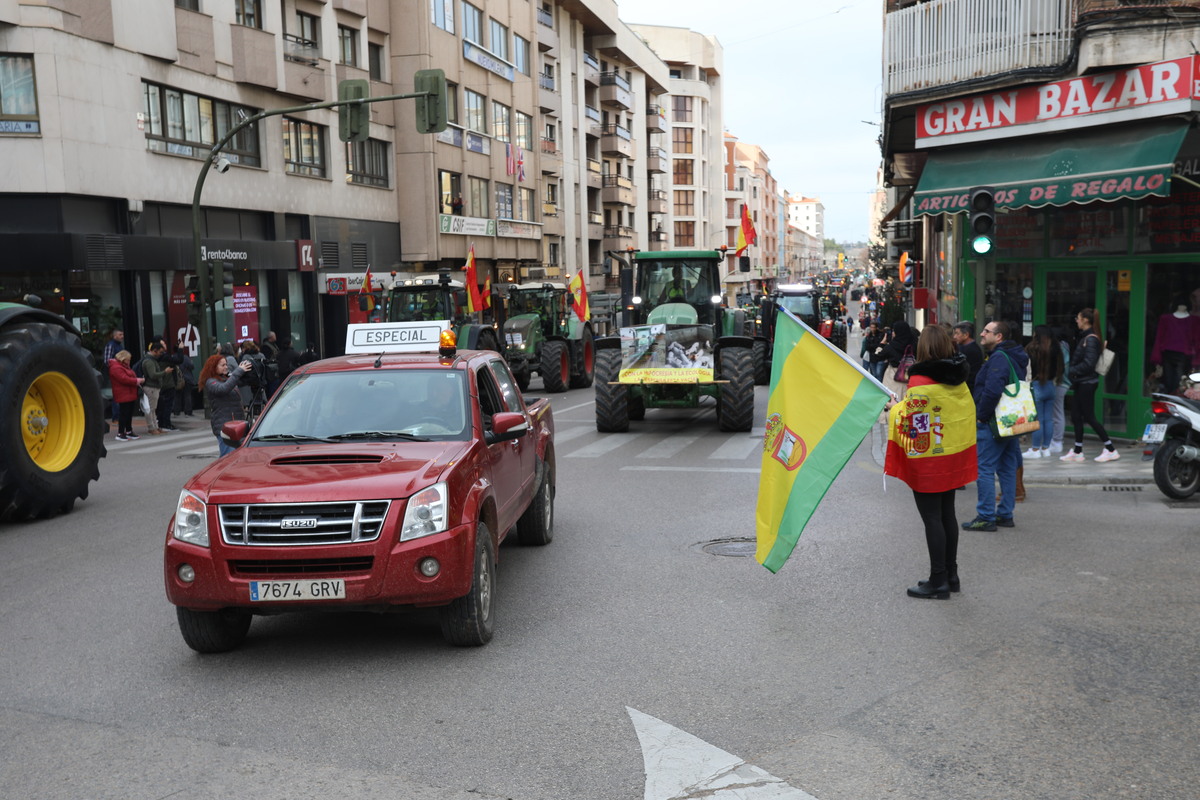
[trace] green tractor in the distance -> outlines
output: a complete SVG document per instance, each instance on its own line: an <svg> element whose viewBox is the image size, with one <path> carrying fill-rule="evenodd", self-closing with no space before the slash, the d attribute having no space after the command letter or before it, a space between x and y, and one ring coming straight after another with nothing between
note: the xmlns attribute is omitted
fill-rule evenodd
<svg viewBox="0 0 1200 800"><path fill-rule="evenodd" d="M92 354L82 346L79 331L59 315L28 305L0 302L0 523L47 517L71 510L76 500L87 498L89 482L99 478L99 461L104 455L105 411Z"/></svg>
<svg viewBox="0 0 1200 800"><path fill-rule="evenodd" d="M540 373L546 391L558 393L571 388L584 388L592 385L595 367L593 334L590 322L581 321L571 306L572 295L564 284L544 282L516 285L509 290L507 316L503 328L505 346L504 353L521 391L527 391L532 373Z"/></svg>
<svg viewBox="0 0 1200 800"><path fill-rule="evenodd" d="M631 420L643 420L647 408L698 408L702 397L715 398L718 426L723 431L750 431L754 420L755 349L753 337L745 335L745 311L724 307L720 286L726 256L720 251L647 251L634 253L629 263L621 253L609 253L633 273L621 283L631 287L620 337L597 338L595 400L597 429L602 432L626 432Z"/></svg>
<svg viewBox="0 0 1200 800"><path fill-rule="evenodd" d="M435 277L401 280L394 281L386 290L386 320L392 322L404 322L450 320L457 337L458 347L464 349L492 350L500 353L499 339L493 326L479 322L476 316L467 310L466 289L461 282L450 279L449 275L443 272Z"/></svg>

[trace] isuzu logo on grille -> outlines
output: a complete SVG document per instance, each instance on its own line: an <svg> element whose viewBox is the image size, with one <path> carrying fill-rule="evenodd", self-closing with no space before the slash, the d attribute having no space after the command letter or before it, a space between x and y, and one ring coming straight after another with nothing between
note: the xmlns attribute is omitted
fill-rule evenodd
<svg viewBox="0 0 1200 800"><path fill-rule="evenodd" d="M288 518L283 518L280 524L281 529L313 529L317 527L318 521L317 517L292 517Z"/></svg>

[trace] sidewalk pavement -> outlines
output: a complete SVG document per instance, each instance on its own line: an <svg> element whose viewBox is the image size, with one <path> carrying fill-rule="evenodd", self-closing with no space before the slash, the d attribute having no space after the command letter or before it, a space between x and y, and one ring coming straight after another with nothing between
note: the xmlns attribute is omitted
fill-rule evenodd
<svg viewBox="0 0 1200 800"><path fill-rule="evenodd" d="M1149 448L1140 442L1114 441L1115 446L1120 455L1118 460L1099 464L1093 460L1104 449L1095 439L1085 440L1083 451L1085 462L1062 462L1059 457L1070 450L1070 443L1064 440L1064 453L1052 454L1050 458L1024 459L1024 483L1029 484L1093 485L1100 484L1150 484L1154 482L1152 460L1143 460L1143 451Z"/></svg>

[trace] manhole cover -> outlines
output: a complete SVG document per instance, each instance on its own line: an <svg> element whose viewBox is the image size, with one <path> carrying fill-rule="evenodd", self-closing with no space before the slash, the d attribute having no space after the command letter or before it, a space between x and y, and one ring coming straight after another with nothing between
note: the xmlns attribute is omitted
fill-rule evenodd
<svg viewBox="0 0 1200 800"><path fill-rule="evenodd" d="M1114 492L1141 492L1144 488L1139 485L1105 485L1101 487L1101 491Z"/></svg>
<svg viewBox="0 0 1200 800"><path fill-rule="evenodd" d="M752 556L756 553L757 545L756 539L752 537L732 537L714 540L701 545L701 549L705 552L712 555L731 557L747 557Z"/></svg>

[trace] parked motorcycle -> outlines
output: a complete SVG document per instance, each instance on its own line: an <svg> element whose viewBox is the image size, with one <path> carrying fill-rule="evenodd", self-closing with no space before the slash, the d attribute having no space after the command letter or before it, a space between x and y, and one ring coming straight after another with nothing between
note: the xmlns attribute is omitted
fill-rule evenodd
<svg viewBox="0 0 1200 800"><path fill-rule="evenodd" d="M1179 395L1153 394L1151 404L1154 420L1146 426L1142 439L1146 444L1158 444L1154 457L1153 473L1156 485L1168 497L1179 500L1186 499L1200 490L1200 403ZM1200 383L1200 372L1188 377L1194 383Z"/></svg>

